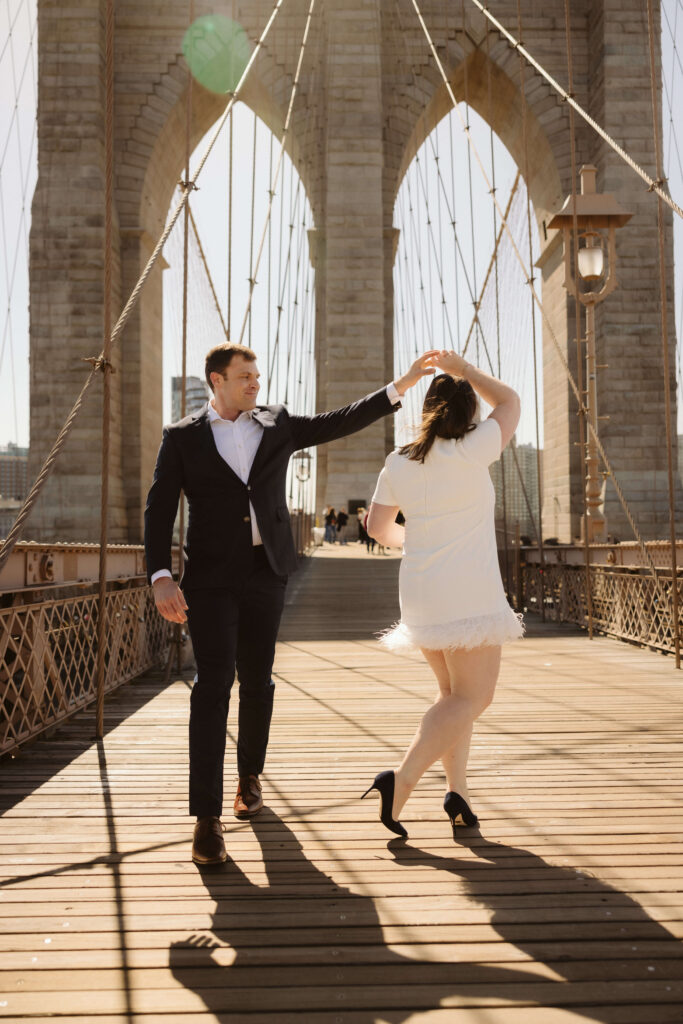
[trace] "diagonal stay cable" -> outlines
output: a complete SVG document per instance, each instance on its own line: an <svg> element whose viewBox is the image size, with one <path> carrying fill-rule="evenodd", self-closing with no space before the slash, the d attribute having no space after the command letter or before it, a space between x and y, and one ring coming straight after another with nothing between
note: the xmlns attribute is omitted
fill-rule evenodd
<svg viewBox="0 0 683 1024"><path fill-rule="evenodd" d="M647 173L609 134L604 128L589 115L570 93L566 91L526 49L491 13L482 0L470 0L524 58L548 83L583 119L648 185L648 191L654 192L683 220L683 210L669 195L664 187L664 183L651 178ZM413 1L417 11L417 4ZM418 12L421 22L422 17Z"/></svg>
<svg viewBox="0 0 683 1024"><path fill-rule="evenodd" d="M146 264L110 335L109 346L113 346L121 334L160 255L166 242L187 202L191 191L196 187L196 182L223 128L278 14L285 0L276 0L270 16L219 121L191 179L183 184L182 196ZM24 525L31 513L45 482L62 450L97 372L107 373L111 368L102 351L97 358L89 357L84 361L91 362L93 368L56 439L50 452L44 463L38 476L0 550L0 568L1 572L21 534Z"/></svg>
<svg viewBox="0 0 683 1024"><path fill-rule="evenodd" d="M465 356L474 328L478 322L483 336L483 330L479 318L479 313L486 291L492 270L495 270L496 280L496 290L498 286L497 283L498 253L505 228L502 222L496 234L494 247L478 299L475 303L475 310L470 325L464 346L461 355ZM511 189L504 214L506 220L509 216L513 201L521 180L521 173L518 169Z"/></svg>
<svg viewBox="0 0 683 1024"><path fill-rule="evenodd" d="M227 338L229 337L227 325L224 319L210 270L206 258L199 234L196 222L190 206L188 203L189 218L201 260L219 318L224 332Z"/></svg>
<svg viewBox="0 0 683 1024"><path fill-rule="evenodd" d="M300 74L311 24L312 16L316 0L310 0L300 51L281 140L280 150L273 180L270 187L269 202L256 260L251 271L249 294L238 341L241 345L250 316L253 293L255 288L257 275L267 235L268 227L272 212L273 200L279 177L289 133L295 99L297 94Z"/></svg>
<svg viewBox="0 0 683 1024"><path fill-rule="evenodd" d="M470 132L466 127L451 85L423 17L417 0L411 0L431 52L455 110L459 117L470 146L507 232L514 254L520 265L524 276L545 323L569 384L576 399L580 410L586 413L586 409L581 392L572 373L555 333L548 315L537 293L515 240L491 185L487 173ZM642 537L618 480L595 428L586 414L586 425L595 442L596 447L614 487L615 491L644 558L663 597L668 601L668 597L658 573L657 568ZM471 0L477 4L478 0Z"/></svg>

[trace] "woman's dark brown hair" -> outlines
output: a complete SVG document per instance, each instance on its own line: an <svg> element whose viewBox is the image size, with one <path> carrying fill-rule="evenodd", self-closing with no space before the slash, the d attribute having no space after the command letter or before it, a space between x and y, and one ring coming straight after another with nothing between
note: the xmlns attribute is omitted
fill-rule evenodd
<svg viewBox="0 0 683 1024"><path fill-rule="evenodd" d="M476 395L471 385L466 379L455 378L449 374L439 374L433 378L424 400L422 419L417 439L399 449L399 453L417 461L423 462L437 437L448 439L459 439L475 428L474 417L476 413L477 401Z"/></svg>

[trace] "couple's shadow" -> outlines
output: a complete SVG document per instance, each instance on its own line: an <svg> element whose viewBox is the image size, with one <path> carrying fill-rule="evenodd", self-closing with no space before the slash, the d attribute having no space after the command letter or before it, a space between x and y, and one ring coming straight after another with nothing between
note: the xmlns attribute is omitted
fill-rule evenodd
<svg viewBox="0 0 683 1024"><path fill-rule="evenodd" d="M406 867L428 866L467 884L456 900L445 894L438 912L411 913L406 925L387 925L392 937L386 940L374 900L340 885L308 860L297 838L279 816L266 809L251 823L261 851L268 886L252 883L232 858L219 868L200 872L208 894L216 904L210 935L196 935L170 946L170 967L175 978L198 996L220 1022L222 1014L315 1013L336 1010L335 1020L357 1024L400 1024L416 1013L443 1007L502 1006L516 1002L539 1007L565 1007L577 1017L606 1023L615 1020L611 1006L641 1001L634 988L650 993L647 1002L674 1002L676 992L666 995L666 980L680 973L675 964L668 974L665 962L682 958L678 941L630 897L591 876L550 864L530 851L487 841L475 830L462 830L462 844L476 854L462 858L456 845L451 856L439 857L396 840L387 844L395 862ZM447 942L452 955L444 959L419 957L419 944L427 942L433 951ZM411 946L416 955L403 955L387 944ZM404 895L411 897L411 880L407 880ZM656 964L656 978L647 973Z"/></svg>

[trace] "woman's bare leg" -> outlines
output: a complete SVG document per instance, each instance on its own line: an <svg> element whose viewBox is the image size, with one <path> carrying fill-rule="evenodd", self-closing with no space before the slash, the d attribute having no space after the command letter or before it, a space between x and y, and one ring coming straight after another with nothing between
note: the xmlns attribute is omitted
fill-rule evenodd
<svg viewBox="0 0 683 1024"><path fill-rule="evenodd" d="M467 767L474 721L480 716L493 699L500 667L501 647L477 648L482 654L480 669L481 674L478 692L479 701L477 714L474 715L467 732L463 731L443 755L442 760L447 780L448 790L457 792L470 802L467 780ZM466 692L470 673L469 655L475 652L462 651L446 652L446 661L451 679L452 692L462 692L463 684Z"/></svg>
<svg viewBox="0 0 683 1024"><path fill-rule="evenodd" d="M450 766L447 775L453 771L458 774L457 783L462 785L462 777L466 763L473 722L492 701L500 664L500 647L482 647L467 651L424 652L439 684L439 696L423 717L413 740L395 774L395 787L393 817L397 818L410 794L425 771L440 758L447 758ZM445 692L444 664L448 673L450 692ZM452 773L448 784L457 779Z"/></svg>
<svg viewBox="0 0 683 1024"><path fill-rule="evenodd" d="M470 724L468 730L463 730L463 732L441 758L447 781L448 791L458 792L469 804L470 800L467 779L467 771L474 720Z"/></svg>

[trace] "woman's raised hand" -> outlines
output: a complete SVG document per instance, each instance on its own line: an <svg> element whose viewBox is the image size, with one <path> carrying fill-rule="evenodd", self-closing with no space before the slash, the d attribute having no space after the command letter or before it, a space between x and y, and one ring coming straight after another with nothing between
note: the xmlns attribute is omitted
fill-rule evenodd
<svg viewBox="0 0 683 1024"><path fill-rule="evenodd" d="M441 350L437 352L434 360L437 367L447 373L459 377L463 377L465 368L468 364L464 357L452 350Z"/></svg>
<svg viewBox="0 0 683 1024"><path fill-rule="evenodd" d="M429 350L417 358L405 374L400 378L394 382L396 388L399 394L404 394L406 390L418 382L423 376L427 375L434 374L434 361L439 354L439 350Z"/></svg>

